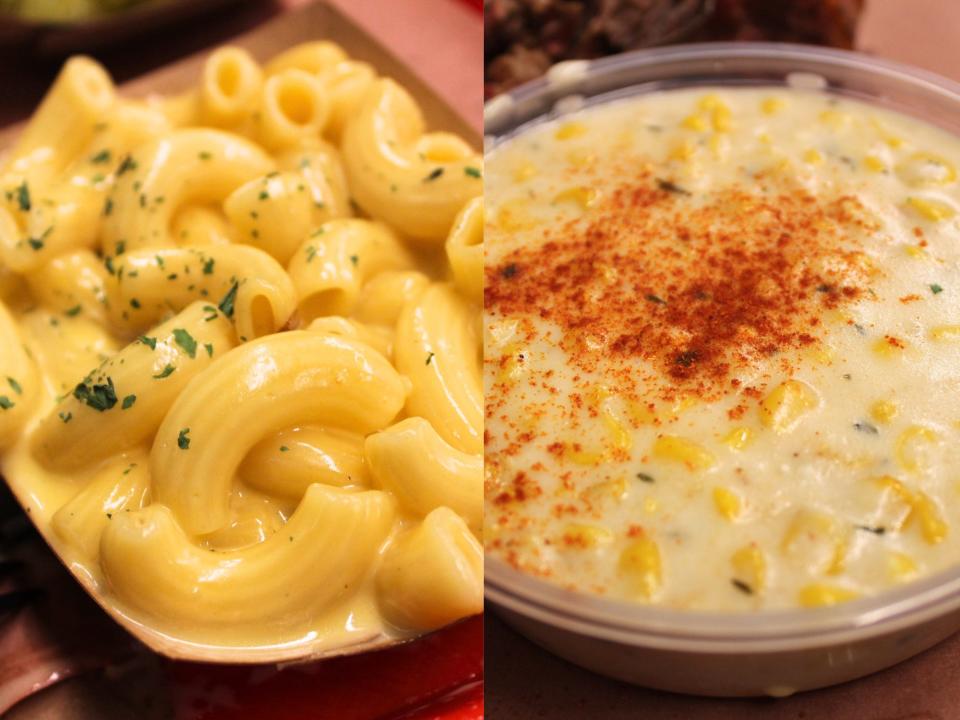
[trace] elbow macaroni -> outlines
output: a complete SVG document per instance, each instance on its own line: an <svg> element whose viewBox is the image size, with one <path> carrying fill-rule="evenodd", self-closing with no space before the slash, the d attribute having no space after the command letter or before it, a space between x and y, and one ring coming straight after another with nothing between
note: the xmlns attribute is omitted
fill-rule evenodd
<svg viewBox="0 0 960 720"><path fill-rule="evenodd" d="M482 610L481 496L482 456L478 334L482 260L480 156L463 141L446 133L425 134L420 110L406 91L327 41L296 46L262 66L243 49L228 46L210 54L196 88L176 97L136 102L120 98L103 68L85 57L69 61L0 171L0 470L48 540L92 593L140 632L223 648L267 649L284 645L322 653L384 637L409 637Z"/></svg>

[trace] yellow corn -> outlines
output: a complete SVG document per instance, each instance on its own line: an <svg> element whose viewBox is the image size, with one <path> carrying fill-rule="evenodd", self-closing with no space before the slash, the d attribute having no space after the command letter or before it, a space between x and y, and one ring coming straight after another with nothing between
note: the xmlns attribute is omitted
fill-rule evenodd
<svg viewBox="0 0 960 720"><path fill-rule="evenodd" d="M574 463L579 465L588 466L595 466L604 461L604 454L601 452L590 451L579 448L573 444L567 443L564 452L564 457Z"/></svg>
<svg viewBox="0 0 960 720"><path fill-rule="evenodd" d="M930 332L931 339L941 342L955 342L960 341L960 325L945 325L933 328Z"/></svg>
<svg viewBox="0 0 960 720"><path fill-rule="evenodd" d="M873 352L881 357L889 359L901 356L907 345L905 341L899 338L889 335L875 341L872 346Z"/></svg>
<svg viewBox="0 0 960 720"><path fill-rule="evenodd" d="M907 245L904 249L906 254L915 259L923 259L928 256L924 248L917 245Z"/></svg>
<svg viewBox="0 0 960 720"><path fill-rule="evenodd" d="M649 496L644 499L643 508L647 515L655 515L659 508L659 504L657 500L653 496Z"/></svg>
<svg viewBox="0 0 960 720"><path fill-rule="evenodd" d="M850 115L836 110L824 110L819 115L819 121L836 129L840 128L848 124L851 119Z"/></svg>
<svg viewBox="0 0 960 720"><path fill-rule="evenodd" d="M905 524L913 511L915 498L913 493L902 483L892 476L886 475L874 479L873 482L881 488L882 493L879 510L879 520L883 527L890 531L899 531Z"/></svg>
<svg viewBox="0 0 960 720"><path fill-rule="evenodd" d="M865 157L863 162L865 167L871 172L880 173L887 169L885 163L878 157L873 155L869 155Z"/></svg>
<svg viewBox="0 0 960 720"><path fill-rule="evenodd" d="M607 500L620 501L627 495L627 483L626 479L621 477L597 483L592 485L581 492L581 498L591 503L600 502Z"/></svg>
<svg viewBox="0 0 960 720"><path fill-rule="evenodd" d="M627 579L632 591L644 598L651 599L657 594L662 584L662 566L660 553L657 543L649 538L641 538L624 549L620 556L619 563L619 571L622 576Z"/></svg>
<svg viewBox="0 0 960 720"><path fill-rule="evenodd" d="M806 163L811 164L820 164L823 160L823 155L816 149L812 148L805 151L803 155L803 159Z"/></svg>
<svg viewBox="0 0 960 720"><path fill-rule="evenodd" d="M496 216L496 225L501 229L507 232L516 232L531 229L537 225L536 221L529 211L530 205L529 198L519 197L503 202Z"/></svg>
<svg viewBox="0 0 960 720"><path fill-rule="evenodd" d="M946 220L952 218L956 213L955 209L950 205L941 201L913 196L907 198L906 202L907 206L925 219L935 222Z"/></svg>
<svg viewBox="0 0 960 720"><path fill-rule="evenodd" d="M554 198L554 202L571 202L578 205L583 209L588 209L592 207L596 204L599 194L597 189L579 186L566 189L557 194Z"/></svg>
<svg viewBox="0 0 960 720"><path fill-rule="evenodd" d="M572 524L566 527L563 536L563 541L566 546L587 549L595 548L601 545L609 544L613 539L613 535L608 529L594 525L578 524Z"/></svg>
<svg viewBox="0 0 960 720"><path fill-rule="evenodd" d="M683 464L691 471L708 469L715 464L715 458L711 453L700 445L688 439L677 436L666 435L659 438L655 441L652 450L653 455L658 458Z"/></svg>
<svg viewBox="0 0 960 720"><path fill-rule="evenodd" d="M761 111L766 115L771 116L777 114L785 106L785 102L781 98L773 97L769 97L761 100Z"/></svg>
<svg viewBox="0 0 960 720"><path fill-rule="evenodd" d="M817 407L819 402L816 394L812 387L800 381L788 380L773 390L760 404L760 415L762 423L779 434L791 431L805 415Z"/></svg>
<svg viewBox="0 0 960 720"><path fill-rule="evenodd" d="M829 606L853 600L860 596L857 592L844 587L819 583L813 583L801 589L798 598L801 606L810 608L814 607Z"/></svg>
<svg viewBox="0 0 960 720"><path fill-rule="evenodd" d="M696 149L695 145L688 140L684 140L675 144L672 148L669 154L669 159L681 161L687 161L691 159L695 153Z"/></svg>
<svg viewBox="0 0 960 720"><path fill-rule="evenodd" d="M832 517L824 513L806 509L802 509L796 512L781 541L781 550L788 557L800 560L805 568L812 572L831 572L842 566L845 554L846 542L845 532Z"/></svg>
<svg viewBox="0 0 960 720"><path fill-rule="evenodd" d="M515 182L523 182L534 177L539 173L537 169L531 162L527 161L516 167L513 173L513 175Z"/></svg>
<svg viewBox="0 0 960 720"><path fill-rule="evenodd" d="M763 552L756 546L752 544L742 547L731 556L731 563L733 567L734 578L746 584L756 593L761 593L765 587L766 579L766 562Z"/></svg>
<svg viewBox="0 0 960 720"><path fill-rule="evenodd" d="M715 487L713 491L713 501L716 509L719 514L726 519L732 521L738 518L742 510L742 502L739 496L729 489L722 487Z"/></svg>
<svg viewBox="0 0 960 720"><path fill-rule="evenodd" d="M711 121L713 130L719 133L729 132L732 128L732 113L730 107L718 99L711 112Z"/></svg>
<svg viewBox="0 0 960 720"><path fill-rule="evenodd" d="M686 117L681 123L681 127L691 130L701 132L706 131L708 128L707 123L703 116L697 114L693 114Z"/></svg>
<svg viewBox="0 0 960 720"><path fill-rule="evenodd" d="M753 437L753 431L747 427L734 427L727 435L723 437L722 442L735 451L739 451L746 447L751 441Z"/></svg>
<svg viewBox="0 0 960 720"><path fill-rule="evenodd" d="M908 185L912 187L930 187L947 185L956 181L957 177L956 169L952 163L942 157L929 153L919 152L912 155L897 166L896 171L899 177Z"/></svg>
<svg viewBox="0 0 960 720"><path fill-rule="evenodd" d="M940 440L938 434L932 429L918 425L913 425L904 430L900 435L895 444L895 457L899 465L909 472L916 472L922 469L925 452L929 446Z"/></svg>
<svg viewBox="0 0 960 720"><path fill-rule="evenodd" d="M903 582L911 579L917 575L918 569L916 562L907 554L899 552L891 552L887 558L887 570L889 578L895 582Z"/></svg>
<svg viewBox="0 0 960 720"><path fill-rule="evenodd" d="M504 349L503 355L507 359L500 363L497 379L499 383L508 383L517 381L526 371L528 367L526 360L527 354L524 350L524 346L519 343L510 343Z"/></svg>
<svg viewBox="0 0 960 720"><path fill-rule="evenodd" d="M627 404L627 410L630 417L633 422L640 425L653 423L657 416L655 409L651 408L649 404L636 401L629 401Z"/></svg>
<svg viewBox="0 0 960 720"><path fill-rule="evenodd" d="M898 408L894 402L882 400L878 400L871 405L870 411L870 415L872 419L881 424L886 424L893 420L898 415Z"/></svg>
<svg viewBox="0 0 960 720"><path fill-rule="evenodd" d="M602 419L613 447L622 450L630 450L633 445L633 437L626 426L609 410L605 409L602 413Z"/></svg>
<svg viewBox="0 0 960 720"><path fill-rule="evenodd" d="M920 523L921 534L929 544L938 544L944 540L948 533L948 527L937 504L927 495L919 490L915 495L913 511Z"/></svg>
<svg viewBox="0 0 960 720"><path fill-rule="evenodd" d="M587 126L581 122L573 121L562 124L555 133L555 139L562 141L583 136L587 131Z"/></svg>

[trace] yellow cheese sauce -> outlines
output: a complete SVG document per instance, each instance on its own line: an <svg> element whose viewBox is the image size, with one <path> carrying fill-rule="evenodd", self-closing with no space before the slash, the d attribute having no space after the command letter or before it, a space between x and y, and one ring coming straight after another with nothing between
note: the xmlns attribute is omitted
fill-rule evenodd
<svg viewBox="0 0 960 720"><path fill-rule="evenodd" d="M573 590L677 608L733 611L827 605L865 596L954 565L960 560L960 191L960 141L921 121L851 100L794 90L706 88L656 93L594 107L533 126L493 148L486 160L485 392L486 396L486 550L516 567Z"/></svg>

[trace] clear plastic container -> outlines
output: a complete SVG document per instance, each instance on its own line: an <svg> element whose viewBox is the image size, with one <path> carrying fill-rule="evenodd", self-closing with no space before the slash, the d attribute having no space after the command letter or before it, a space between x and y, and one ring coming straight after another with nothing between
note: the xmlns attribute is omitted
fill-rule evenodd
<svg viewBox="0 0 960 720"><path fill-rule="evenodd" d="M493 608L516 629L545 648L583 667L624 681L672 691L717 696L784 695L850 680L883 669L925 650L960 629L960 557L957 567L870 598L826 608L730 614L681 611L622 602L571 592L518 571L491 555L486 562L486 595ZM720 43L669 47L561 66L548 76L488 103L485 120L488 148L531 125L571 109L658 90L709 85L792 86L850 97L908 114L960 135L960 84L914 68L853 53L785 44Z"/></svg>

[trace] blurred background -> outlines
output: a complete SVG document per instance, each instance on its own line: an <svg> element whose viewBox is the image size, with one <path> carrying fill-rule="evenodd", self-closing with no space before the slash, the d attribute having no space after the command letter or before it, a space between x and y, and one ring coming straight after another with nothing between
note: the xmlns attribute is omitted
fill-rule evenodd
<svg viewBox="0 0 960 720"><path fill-rule="evenodd" d="M953 0L485 0L484 5L485 33L485 92L487 99L543 74L550 65L561 60L589 58L672 43L714 41L767 41L804 43L858 50L908 62L960 79L960 2Z"/></svg>

